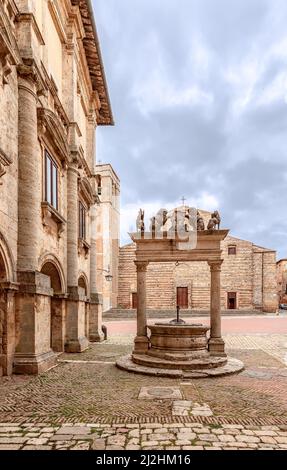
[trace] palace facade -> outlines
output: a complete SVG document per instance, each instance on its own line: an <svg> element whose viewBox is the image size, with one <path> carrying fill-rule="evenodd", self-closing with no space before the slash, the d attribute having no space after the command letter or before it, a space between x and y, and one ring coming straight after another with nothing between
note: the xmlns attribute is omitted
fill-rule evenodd
<svg viewBox="0 0 287 470"><path fill-rule="evenodd" d="M119 179L110 165L95 165L95 131L97 126L114 125L99 43L90 0L2 0L0 4L0 375L15 373L38 373L54 366L58 352L80 352L86 349L90 341L102 341L101 318L104 299L107 308L116 305L118 240L117 218L120 186Z"/></svg>

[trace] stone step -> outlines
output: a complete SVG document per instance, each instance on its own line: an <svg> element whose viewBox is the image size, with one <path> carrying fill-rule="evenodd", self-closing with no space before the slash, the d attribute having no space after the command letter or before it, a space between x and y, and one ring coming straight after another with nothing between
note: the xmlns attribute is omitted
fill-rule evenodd
<svg viewBox="0 0 287 470"><path fill-rule="evenodd" d="M136 319L136 309L111 309L103 313L103 320L119 320ZM151 310L147 309L147 318L151 319L154 318L158 319L163 318L171 320L176 317L176 310ZM222 310L222 316L253 316L262 315L262 311L250 310ZM180 317L183 318L209 317L210 315L209 311L203 310L180 310Z"/></svg>
<svg viewBox="0 0 287 470"><path fill-rule="evenodd" d="M133 354L133 362L140 365L147 367L162 369L188 370L209 369L224 366L227 362L227 357L213 357L211 356L199 358L188 361L177 361L164 359L150 356L143 354L141 355L137 354Z"/></svg>

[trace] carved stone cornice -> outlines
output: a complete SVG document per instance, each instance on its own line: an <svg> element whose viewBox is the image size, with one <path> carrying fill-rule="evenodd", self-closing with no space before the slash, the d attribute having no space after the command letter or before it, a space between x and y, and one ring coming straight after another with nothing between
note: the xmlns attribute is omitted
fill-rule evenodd
<svg viewBox="0 0 287 470"><path fill-rule="evenodd" d="M50 140L52 144L56 149L59 157L63 164L67 164L69 161L69 157L70 153L68 143L68 135L66 130L62 123L61 119L52 111L48 109L44 108L37 108L38 128L38 132L40 136L46 137Z"/></svg>
<svg viewBox="0 0 287 470"><path fill-rule="evenodd" d="M2 65L3 69L3 75L2 79L4 84L7 84L7 78L12 71L12 67L21 63L21 59L20 54L14 34L12 27L11 22L6 13L2 2L0 2L0 61Z"/></svg>
<svg viewBox="0 0 287 470"><path fill-rule="evenodd" d="M105 74L104 67L102 59L100 46L95 23L92 10L92 5L90 0L71 0L73 6L79 8L85 32L85 36L83 40L83 45L85 52L93 89L93 91L97 91L100 103L99 109L97 109L97 121L98 125L113 125L114 123Z"/></svg>
<svg viewBox="0 0 287 470"><path fill-rule="evenodd" d="M4 168L12 164L12 161L0 147L0 185L4 184L3 183L1 180L2 176L4 176L6 173L6 169Z"/></svg>

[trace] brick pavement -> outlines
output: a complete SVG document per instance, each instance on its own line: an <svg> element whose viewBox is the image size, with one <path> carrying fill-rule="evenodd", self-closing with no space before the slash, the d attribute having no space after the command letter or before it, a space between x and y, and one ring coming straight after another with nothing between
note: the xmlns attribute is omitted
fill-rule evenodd
<svg viewBox="0 0 287 470"><path fill-rule="evenodd" d="M0 448L22 449L26 448L53 449L59 448L92 449L154 448L213 448L272 448L287 449L287 394L286 341L284 335L230 335L225 338L231 355L244 361L246 368L241 374L222 378L186 380L151 377L131 374L118 370L114 365L115 358L131 351L132 336L112 336L107 343L95 344L84 354L62 355L57 367L37 377L21 376L0 379L0 423ZM166 388L178 388L177 398L165 398L164 394L148 401L138 397L143 387Z"/></svg>

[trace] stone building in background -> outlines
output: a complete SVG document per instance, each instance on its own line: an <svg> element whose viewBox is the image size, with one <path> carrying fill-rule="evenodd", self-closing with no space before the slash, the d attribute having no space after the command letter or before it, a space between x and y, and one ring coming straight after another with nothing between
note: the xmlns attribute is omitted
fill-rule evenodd
<svg viewBox="0 0 287 470"><path fill-rule="evenodd" d="M282 259L277 262L277 281L278 291L279 303L282 304L287 304L287 259Z"/></svg>
<svg viewBox="0 0 287 470"><path fill-rule="evenodd" d="M102 339L101 322L103 291L107 305L113 305L116 297L116 282L112 281L111 292L107 288L104 267L109 263L113 278L117 278L117 242L110 241L105 212L117 212L112 198L119 193L119 182L110 165L97 167L95 163L95 130L97 126L114 124L99 44L90 0L1 0L0 7L0 374L23 373L38 373L54 365L57 353L62 351L79 352L87 348L89 340L98 341ZM101 201L101 187L104 194L103 205ZM106 247L98 253L101 244ZM114 253L108 255L111 245ZM112 230L117 232L114 224Z"/></svg>
<svg viewBox="0 0 287 470"><path fill-rule="evenodd" d="M260 310L266 312L276 312L278 308L278 301L276 275L276 251L260 247L251 242L228 236L222 244L224 261L222 267L222 280L221 305L223 310ZM175 263L150 263L147 272L147 308L152 309L175 309L178 304L182 309L208 310L210 305L210 270L204 263L194 262L192 263L179 263L176 267ZM132 243L120 248L119 267L119 286L118 307L126 309L136 308L137 304L135 254L135 245ZM210 216L210 212L200 211L206 225Z"/></svg>
<svg viewBox="0 0 287 470"><path fill-rule="evenodd" d="M101 197L101 204L99 208L99 220L101 224L97 243L97 260L96 265L98 269L98 276L97 283L102 293L103 307L103 312L117 306L118 286L118 271L119 249L120 208L120 184L119 179L110 164L97 164L96 169L99 180L99 190Z"/></svg>

